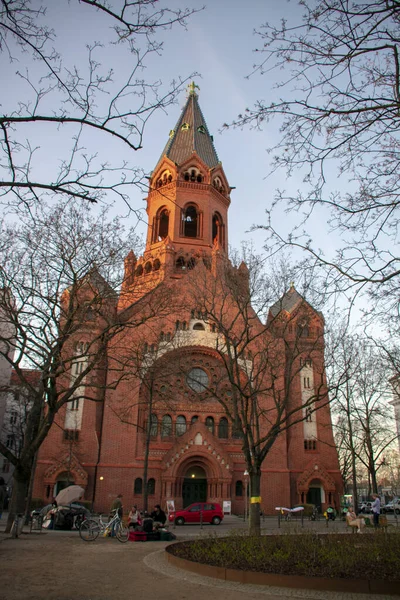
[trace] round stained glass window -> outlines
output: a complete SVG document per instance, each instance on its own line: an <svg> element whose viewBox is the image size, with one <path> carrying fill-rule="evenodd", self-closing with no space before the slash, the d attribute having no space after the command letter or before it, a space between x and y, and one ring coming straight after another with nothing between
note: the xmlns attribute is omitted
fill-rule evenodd
<svg viewBox="0 0 400 600"><path fill-rule="evenodd" d="M207 373L203 369L197 368L193 368L188 372L186 380L188 385L191 389L197 393L205 392L209 384L209 379Z"/></svg>

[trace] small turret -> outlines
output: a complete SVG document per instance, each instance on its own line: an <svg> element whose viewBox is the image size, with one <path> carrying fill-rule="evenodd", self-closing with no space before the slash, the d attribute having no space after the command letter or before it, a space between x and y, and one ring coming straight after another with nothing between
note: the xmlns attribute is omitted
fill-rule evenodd
<svg viewBox="0 0 400 600"><path fill-rule="evenodd" d="M123 287L128 288L133 285L135 271L137 260L136 256L132 249L126 257L124 261L124 278Z"/></svg>

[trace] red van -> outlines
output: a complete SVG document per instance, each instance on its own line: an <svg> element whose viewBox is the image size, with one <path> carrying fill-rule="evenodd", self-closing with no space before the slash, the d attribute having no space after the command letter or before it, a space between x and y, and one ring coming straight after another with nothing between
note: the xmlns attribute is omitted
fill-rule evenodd
<svg viewBox="0 0 400 600"><path fill-rule="evenodd" d="M203 522L212 524L219 525L223 519L223 512L219 503L209 503L205 502L203 503L195 503L190 505L184 509L171 512L168 517L170 522L175 522L176 525L182 525L186 523L190 524Z"/></svg>

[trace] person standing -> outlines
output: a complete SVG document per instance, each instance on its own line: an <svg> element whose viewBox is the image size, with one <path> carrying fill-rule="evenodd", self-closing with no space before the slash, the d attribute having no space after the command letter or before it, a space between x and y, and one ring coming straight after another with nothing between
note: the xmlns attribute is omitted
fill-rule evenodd
<svg viewBox="0 0 400 600"><path fill-rule="evenodd" d="M110 509L111 514L110 515L111 518L115 516L116 513L122 521L123 512L123 508L122 501L123 495L119 494L113 502ZM116 520L112 525L111 532L111 536L114 537L115 535Z"/></svg>
<svg viewBox="0 0 400 600"><path fill-rule="evenodd" d="M374 526L375 528L379 527L380 506L380 499L378 495L379 494L373 494L372 496L374 500L371 507L373 515L373 520Z"/></svg>

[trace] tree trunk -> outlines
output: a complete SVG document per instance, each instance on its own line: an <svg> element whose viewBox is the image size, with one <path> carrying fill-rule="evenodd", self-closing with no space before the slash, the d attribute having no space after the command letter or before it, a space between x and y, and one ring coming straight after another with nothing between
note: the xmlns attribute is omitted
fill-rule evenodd
<svg viewBox="0 0 400 600"><path fill-rule="evenodd" d="M371 463L370 467L371 485L372 489L372 493L374 493L378 494L378 487L376 473L375 465Z"/></svg>
<svg viewBox="0 0 400 600"><path fill-rule="evenodd" d="M151 386L149 390L149 397L147 425L146 429L145 450L144 454L143 477L143 511L148 511L148 484L147 480L148 476L148 467L149 455L151 439L151 433L152 424L151 420L153 400L153 382L151 382Z"/></svg>
<svg viewBox="0 0 400 600"><path fill-rule="evenodd" d="M352 474L352 485L353 505L354 511L357 515L358 513L358 502L357 481L356 458L356 456L353 447L351 449Z"/></svg>
<svg viewBox="0 0 400 600"><path fill-rule="evenodd" d="M13 476L13 487L11 499L10 501L8 518L5 532L9 533L16 516L18 514L24 515L27 500L30 478L30 471L16 467Z"/></svg>
<svg viewBox="0 0 400 600"><path fill-rule="evenodd" d="M261 525L260 514L261 508L260 495L261 473L259 469L255 471L250 473L250 504L249 517L250 515L249 524L249 535L261 536Z"/></svg>

